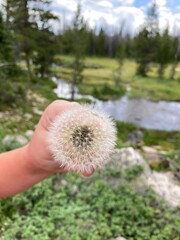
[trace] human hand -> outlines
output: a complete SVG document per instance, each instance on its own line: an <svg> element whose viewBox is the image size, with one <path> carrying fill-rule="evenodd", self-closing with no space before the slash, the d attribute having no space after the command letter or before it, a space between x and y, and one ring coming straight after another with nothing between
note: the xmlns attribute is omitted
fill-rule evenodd
<svg viewBox="0 0 180 240"><path fill-rule="evenodd" d="M71 102L60 100L56 100L47 107L44 112L37 126L33 136L31 140L27 146L26 147L26 152L29 165L33 170L34 171L40 172L59 173L67 172L68 171L63 168L59 167L59 164L53 161L53 157L51 152L50 152L47 139L48 137L49 132L49 128L56 117L56 116L61 114L71 108L75 107L79 104L75 102ZM89 176L93 174L93 172L89 173L85 172L82 172L82 175L87 176Z"/></svg>

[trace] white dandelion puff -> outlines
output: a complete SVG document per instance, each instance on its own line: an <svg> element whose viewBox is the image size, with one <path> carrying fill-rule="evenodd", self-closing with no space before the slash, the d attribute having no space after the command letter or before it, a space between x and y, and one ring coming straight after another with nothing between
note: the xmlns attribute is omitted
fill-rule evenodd
<svg viewBox="0 0 180 240"><path fill-rule="evenodd" d="M115 128L114 123L110 118L103 113L98 110L93 109L91 106L86 105L82 105L66 111L55 119L50 128L48 141L49 143L50 151L52 152L54 160L59 163L60 167L63 167L68 170L74 170L78 172L84 172L82 171L91 172L93 168L94 170L103 166L109 159L110 155L115 147L116 137L116 132Z"/></svg>

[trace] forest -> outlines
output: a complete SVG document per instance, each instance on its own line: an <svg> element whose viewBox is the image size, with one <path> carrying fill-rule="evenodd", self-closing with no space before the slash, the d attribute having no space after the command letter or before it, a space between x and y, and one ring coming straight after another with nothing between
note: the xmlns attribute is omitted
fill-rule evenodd
<svg viewBox="0 0 180 240"><path fill-rule="evenodd" d="M148 79L151 75L151 71L156 71L154 75L163 85L163 79L166 78L172 81L179 78L176 74L176 69L180 56L179 35L172 36L169 32L167 24L167 29L159 29L158 22L157 8L156 4L152 5L147 14L147 19L137 35L133 37L125 33L125 21L118 28L119 30L110 35L102 28L98 31L89 27L87 22L83 18L81 12L81 7L79 4L71 26L66 26L59 32L55 33L53 27L53 22L60 22L61 20L51 12L50 7L51 1L7 1L3 6L0 14L1 36L1 48L0 52L1 70L1 83L2 85L0 97L1 102L8 103L16 101L23 96L27 85L33 82L38 82L39 78L43 79L51 77L57 74L59 78L63 73L63 67L67 67L71 69L72 76L67 78L75 85L81 86L83 82L83 70L88 67L85 61L87 57L107 58L116 60L116 68L112 70L114 85L112 88L117 86L122 87L123 83L122 75L124 62L128 60L136 63L134 75ZM61 55L71 56L71 60L68 63ZM59 72L57 72L54 66L58 67ZM119 94L122 94L120 90Z"/></svg>

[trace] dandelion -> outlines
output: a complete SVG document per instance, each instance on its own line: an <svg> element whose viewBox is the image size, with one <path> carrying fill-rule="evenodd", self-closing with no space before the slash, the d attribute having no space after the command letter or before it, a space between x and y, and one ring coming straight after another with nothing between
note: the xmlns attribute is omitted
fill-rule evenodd
<svg viewBox="0 0 180 240"><path fill-rule="evenodd" d="M115 127L113 121L107 116L103 113L98 110L93 109L91 106L86 105L82 105L66 111L62 115L57 117L50 127L49 140L49 146L52 153L55 161L59 163L60 167L63 167L68 170L74 170L80 172L86 171L87 172L91 172L93 168L94 170L103 166L109 159L110 155L114 149L116 138L116 134Z"/></svg>

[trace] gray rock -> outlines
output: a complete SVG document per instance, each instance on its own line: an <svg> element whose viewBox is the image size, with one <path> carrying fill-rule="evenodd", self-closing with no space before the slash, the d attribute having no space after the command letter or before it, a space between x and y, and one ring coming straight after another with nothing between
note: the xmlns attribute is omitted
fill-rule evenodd
<svg viewBox="0 0 180 240"><path fill-rule="evenodd" d="M25 136L29 139L31 139L33 135L34 132L31 130L27 130L25 134Z"/></svg>
<svg viewBox="0 0 180 240"><path fill-rule="evenodd" d="M143 146L142 149L146 158L148 161L149 162L160 162L159 152L154 148L146 146Z"/></svg>
<svg viewBox="0 0 180 240"><path fill-rule="evenodd" d="M145 180L147 185L150 187L171 206L173 207L180 206L180 188L172 178L173 177L165 173L163 173L152 171L151 175L147 178Z"/></svg>
<svg viewBox="0 0 180 240"><path fill-rule="evenodd" d="M131 147L127 147L129 148L117 149L116 149L112 155L112 160L113 164L117 165L121 170L125 170L126 168L130 168L135 166L138 165L142 166L144 170L147 174L151 171L147 163L143 158L138 151L135 150Z"/></svg>
<svg viewBox="0 0 180 240"><path fill-rule="evenodd" d="M4 144L8 144L12 142L16 142L21 145L23 145L27 144L28 140L26 137L19 135L7 135L3 138L2 143Z"/></svg>
<svg viewBox="0 0 180 240"><path fill-rule="evenodd" d="M43 113L44 112L40 110L36 107L33 107L33 112L36 114L41 116Z"/></svg>
<svg viewBox="0 0 180 240"><path fill-rule="evenodd" d="M32 114L28 113L25 113L24 116L27 120L29 120L33 117Z"/></svg>
<svg viewBox="0 0 180 240"><path fill-rule="evenodd" d="M109 164L113 164L115 167L120 169L120 172L128 168L130 168L136 165L140 165L142 166L144 170L140 175L138 180L134 182L133 183L133 184L137 184L141 187L146 186L144 187L149 187L152 189L172 207L180 206L180 188L174 179L173 180L172 174L169 174L161 172L152 171L147 163L143 158L138 151L130 147L130 148L119 149L121 150L116 149L112 155L112 159ZM155 153L154 149L147 148L144 150L148 150L149 153Z"/></svg>
<svg viewBox="0 0 180 240"><path fill-rule="evenodd" d="M123 237L118 237L114 240L127 240Z"/></svg>
<svg viewBox="0 0 180 240"><path fill-rule="evenodd" d="M73 185L71 193L73 195L79 192L79 189L77 185Z"/></svg>

